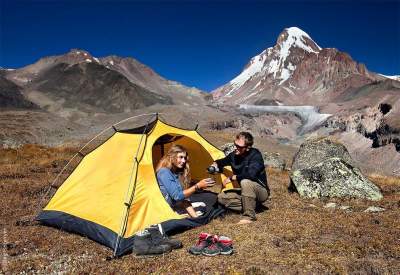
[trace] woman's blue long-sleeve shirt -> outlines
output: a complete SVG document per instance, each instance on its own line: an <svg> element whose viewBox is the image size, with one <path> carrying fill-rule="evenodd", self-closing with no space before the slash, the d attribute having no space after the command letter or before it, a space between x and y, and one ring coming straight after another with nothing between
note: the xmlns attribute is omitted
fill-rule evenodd
<svg viewBox="0 0 400 275"><path fill-rule="evenodd" d="M180 183L178 175L173 173L170 169L166 168L161 168L157 173L157 178L160 189L164 197L168 204L172 206L176 201L181 201L185 199L185 197L183 193L183 189Z"/></svg>

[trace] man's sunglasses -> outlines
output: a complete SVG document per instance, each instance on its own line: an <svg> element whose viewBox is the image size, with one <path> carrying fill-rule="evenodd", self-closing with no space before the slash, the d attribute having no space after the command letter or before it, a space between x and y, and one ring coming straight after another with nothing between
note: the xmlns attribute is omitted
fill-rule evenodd
<svg viewBox="0 0 400 275"><path fill-rule="evenodd" d="M235 143L234 142L234 146L238 149L242 149L247 148L246 144L245 146L241 146Z"/></svg>

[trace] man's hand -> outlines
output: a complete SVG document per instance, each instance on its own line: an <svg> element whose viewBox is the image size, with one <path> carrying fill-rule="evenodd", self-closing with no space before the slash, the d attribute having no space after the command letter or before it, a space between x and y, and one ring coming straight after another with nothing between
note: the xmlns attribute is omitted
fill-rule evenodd
<svg viewBox="0 0 400 275"><path fill-rule="evenodd" d="M228 177L224 179L222 183L223 187L225 188L227 184L231 182L230 178Z"/></svg>

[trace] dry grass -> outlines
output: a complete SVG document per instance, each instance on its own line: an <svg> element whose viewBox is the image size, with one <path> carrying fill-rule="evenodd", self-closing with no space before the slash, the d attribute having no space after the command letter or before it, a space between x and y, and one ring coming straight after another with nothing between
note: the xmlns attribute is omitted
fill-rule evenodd
<svg viewBox="0 0 400 275"><path fill-rule="evenodd" d="M239 273L254 274L311 273L400 274L400 213L399 209L400 193L400 183L398 178L387 178L377 175L371 175L370 179L380 186L385 196L381 202L331 199L336 203L352 207L351 212L335 209L323 208L328 201L300 199L298 195L287 191L289 178L287 172L272 170L268 171L272 195L268 211L258 214L258 221L248 226L236 226L239 216L231 214L220 220L215 220L206 226L188 231L177 236L184 244L185 248L160 257L143 259L138 259L129 254L121 259L106 261L107 256L111 255L111 250L83 237L40 225L20 224L21 218L35 214L39 200L57 173L75 153L75 148L48 148L30 145L19 149L0 150L0 217L2 229L2 256L0 260L3 273L46 273L55 272L78 273L190 273L223 273L234 274ZM235 254L231 256L204 257L187 254L186 249L195 242L197 234L202 231L228 236L234 239ZM370 205L381 206L387 210L379 213L368 213L362 212Z"/></svg>
<svg viewBox="0 0 400 275"><path fill-rule="evenodd" d="M400 177L389 176L376 174L377 173L371 173L373 174L369 174L369 178L374 182L376 182L382 185L395 185L400 186Z"/></svg>

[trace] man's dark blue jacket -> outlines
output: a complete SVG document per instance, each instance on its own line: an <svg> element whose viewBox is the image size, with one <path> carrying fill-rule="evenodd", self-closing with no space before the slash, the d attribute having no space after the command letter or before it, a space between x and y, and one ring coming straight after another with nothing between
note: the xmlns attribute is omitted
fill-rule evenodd
<svg viewBox="0 0 400 275"><path fill-rule="evenodd" d="M249 151L242 155L237 155L233 152L229 153L225 158L214 161L218 164L219 171L222 171L224 166L232 166L233 174L237 176L237 180L239 183L244 179L248 179L258 183L269 191L263 158L259 150L251 147Z"/></svg>

